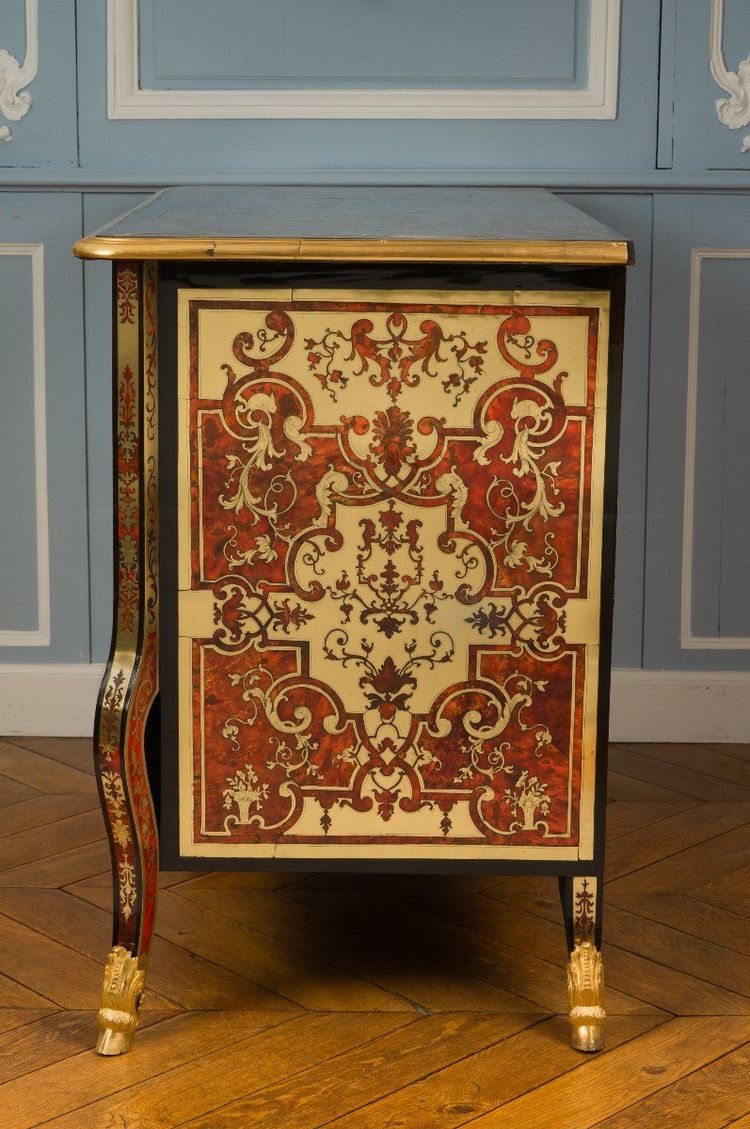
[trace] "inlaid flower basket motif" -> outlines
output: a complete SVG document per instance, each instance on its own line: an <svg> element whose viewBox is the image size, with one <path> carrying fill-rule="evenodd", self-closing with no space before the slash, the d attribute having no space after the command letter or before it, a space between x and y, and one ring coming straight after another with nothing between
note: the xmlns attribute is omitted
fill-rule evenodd
<svg viewBox="0 0 750 1129"><path fill-rule="evenodd" d="M599 587L608 305L603 293L358 294L182 290L180 294L179 635L181 847L184 854L391 857L590 856L599 618Z"/></svg>

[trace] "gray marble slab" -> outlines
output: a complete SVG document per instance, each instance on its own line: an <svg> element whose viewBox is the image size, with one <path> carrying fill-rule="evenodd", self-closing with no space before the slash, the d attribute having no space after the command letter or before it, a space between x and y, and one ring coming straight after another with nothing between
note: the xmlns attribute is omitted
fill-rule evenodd
<svg viewBox="0 0 750 1129"><path fill-rule="evenodd" d="M109 237L178 238L371 239L376 240L421 239L517 241L542 240L625 242L623 237L546 190L450 187L375 187L251 186L243 187L178 187L164 190L95 234Z"/></svg>

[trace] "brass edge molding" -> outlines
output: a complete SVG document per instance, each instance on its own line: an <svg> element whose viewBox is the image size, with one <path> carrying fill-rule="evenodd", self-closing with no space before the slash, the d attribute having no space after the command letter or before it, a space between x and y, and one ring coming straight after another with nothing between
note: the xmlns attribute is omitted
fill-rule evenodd
<svg viewBox="0 0 750 1129"><path fill-rule="evenodd" d="M595 241L535 240L523 241L411 239L323 239L168 237L91 236L74 243L73 252L77 257L85 259L136 259L169 260L187 259L230 260L236 259L279 260L431 261L436 262L465 261L511 263L551 263L625 265L633 261L631 245L625 241Z"/></svg>

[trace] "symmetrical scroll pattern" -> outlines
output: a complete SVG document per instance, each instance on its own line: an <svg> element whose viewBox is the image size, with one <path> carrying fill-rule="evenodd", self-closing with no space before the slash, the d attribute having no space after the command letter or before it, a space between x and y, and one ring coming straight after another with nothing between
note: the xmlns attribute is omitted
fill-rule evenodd
<svg viewBox="0 0 750 1129"><path fill-rule="evenodd" d="M191 528L191 590L213 596L213 633L192 642L194 842L325 843L347 842L576 845L580 778L584 647L566 641L566 600L586 597L588 512L598 310L584 307L384 306L339 302L242 303L247 326L224 342L226 360L209 371L201 368L201 309L222 307L217 298L189 301L190 367L190 479L180 485ZM575 317L584 325L576 360L580 401L566 403L558 346L534 326Z"/></svg>

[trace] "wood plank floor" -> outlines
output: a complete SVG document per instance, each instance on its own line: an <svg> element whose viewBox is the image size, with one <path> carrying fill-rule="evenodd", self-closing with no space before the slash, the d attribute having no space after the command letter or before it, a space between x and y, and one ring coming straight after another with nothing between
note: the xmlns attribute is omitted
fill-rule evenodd
<svg viewBox="0 0 750 1129"><path fill-rule="evenodd" d="M69 1129L160 1129L164 1127L334 1129L673 1129L709 1129L750 1123L750 746L616 745L611 748L608 867L604 924L608 1022L607 1049L597 1056L582 1056L568 1048L562 923L555 879L321 875L163 874L146 1003L133 1051L121 1059L101 1059L92 1052L103 964L110 942L111 877L87 739L22 738L0 741L0 1127L12 1129L48 1124Z"/></svg>

